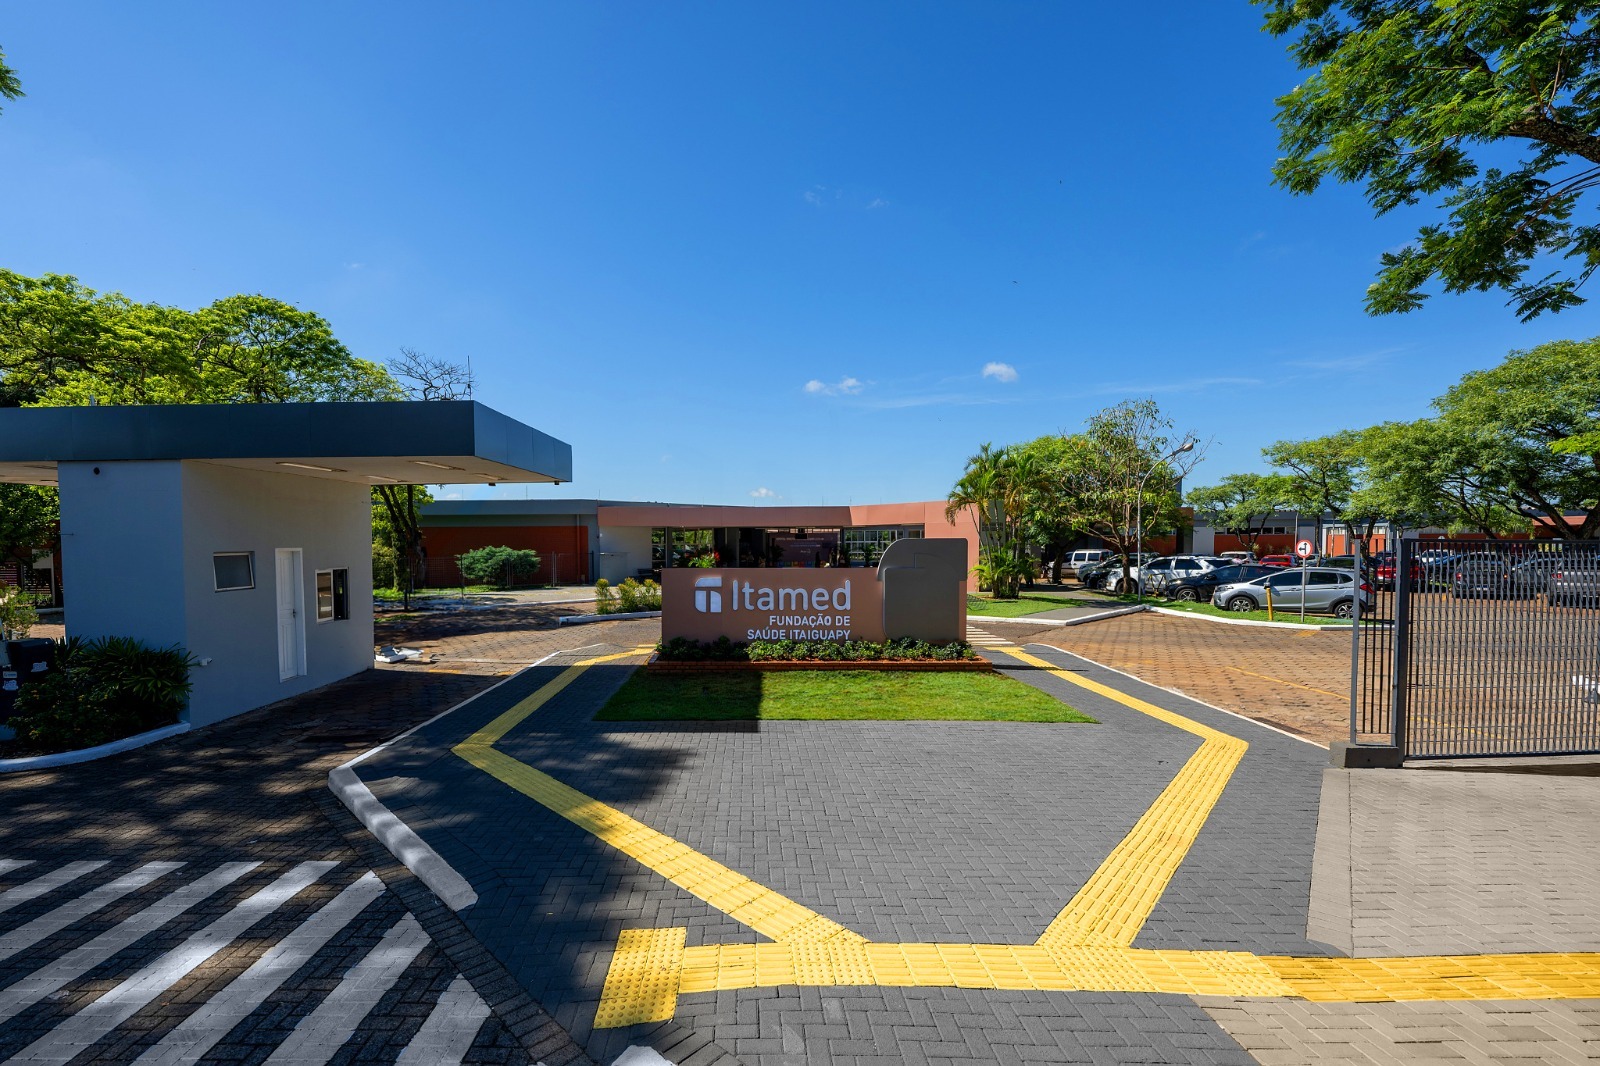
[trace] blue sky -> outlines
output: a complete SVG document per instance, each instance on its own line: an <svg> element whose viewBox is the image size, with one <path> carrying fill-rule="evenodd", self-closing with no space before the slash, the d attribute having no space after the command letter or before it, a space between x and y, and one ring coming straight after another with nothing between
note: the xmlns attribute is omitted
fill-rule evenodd
<svg viewBox="0 0 1600 1066"><path fill-rule="evenodd" d="M1154 396L1179 427L1215 440L1193 483L1259 467L1269 442L1427 413L1427 402L1468 370L1497 364L1510 349L1597 333L1590 308L1519 325L1497 294L1435 298L1418 314L1372 319L1360 307L1381 250L1405 244L1426 209L1375 219L1353 187L1297 199L1269 185L1276 148L1273 99L1299 80L1280 43L1260 31L1258 9L1232 1L1165 5L1007 4L40 4L9 7L0 41L29 95L0 114L0 265L28 274L61 272L138 299L194 307L235 292L262 292L323 314L355 354L383 362L404 346L474 365L481 400L574 444L576 483L529 492L718 503L883 501L942 497L975 447L1079 428L1088 414L1124 398ZM522 487L464 490L468 496L521 497Z"/></svg>

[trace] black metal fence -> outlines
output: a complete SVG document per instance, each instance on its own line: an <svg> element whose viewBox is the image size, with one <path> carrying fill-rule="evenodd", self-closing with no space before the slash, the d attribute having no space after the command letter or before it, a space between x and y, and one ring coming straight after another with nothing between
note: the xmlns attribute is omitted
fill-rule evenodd
<svg viewBox="0 0 1600 1066"><path fill-rule="evenodd" d="M1351 736L1356 743L1394 744L1409 758L1600 753L1600 542L1460 539L1401 540L1393 553L1367 553L1357 563L1375 590L1372 610L1363 611L1352 635Z"/></svg>

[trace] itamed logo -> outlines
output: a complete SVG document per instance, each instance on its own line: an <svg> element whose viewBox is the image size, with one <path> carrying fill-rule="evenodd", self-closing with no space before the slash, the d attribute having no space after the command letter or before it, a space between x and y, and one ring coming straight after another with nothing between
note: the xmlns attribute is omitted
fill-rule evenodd
<svg viewBox="0 0 1600 1066"><path fill-rule="evenodd" d="M696 611L702 613L722 613L722 594L720 590L723 584L721 576L714 575L697 578L694 584L694 603Z"/></svg>

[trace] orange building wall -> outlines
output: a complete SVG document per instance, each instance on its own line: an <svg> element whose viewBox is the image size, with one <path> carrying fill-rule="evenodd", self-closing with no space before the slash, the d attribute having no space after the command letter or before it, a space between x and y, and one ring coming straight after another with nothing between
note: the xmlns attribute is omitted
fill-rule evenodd
<svg viewBox="0 0 1600 1066"><path fill-rule="evenodd" d="M498 526L455 526L423 527L421 531L424 550L427 554L429 583L433 585L449 585L459 580L459 572L454 563L456 557L471 549L494 546L536 550L541 555L540 584L557 579L562 582L587 582L589 578L589 550L586 526L543 526L503 525ZM554 557L558 555L559 567L553 566Z"/></svg>

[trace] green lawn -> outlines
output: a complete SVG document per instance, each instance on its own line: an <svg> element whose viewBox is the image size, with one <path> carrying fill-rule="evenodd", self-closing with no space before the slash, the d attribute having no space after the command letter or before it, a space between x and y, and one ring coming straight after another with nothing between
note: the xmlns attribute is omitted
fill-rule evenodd
<svg viewBox="0 0 1600 1066"><path fill-rule="evenodd" d="M975 595L969 594L967 598L967 610L969 615L997 617L1020 617L1063 608L1104 606L1113 607L1121 605L1109 597L1078 597L1023 594L1014 600L996 600L986 595Z"/></svg>
<svg viewBox="0 0 1600 1066"><path fill-rule="evenodd" d="M735 672L694 674L654 674L638 669L595 717L600 721L727 720L953 720L1047 722L1094 722L1091 718L1035 688L999 674L958 672L822 671Z"/></svg>

